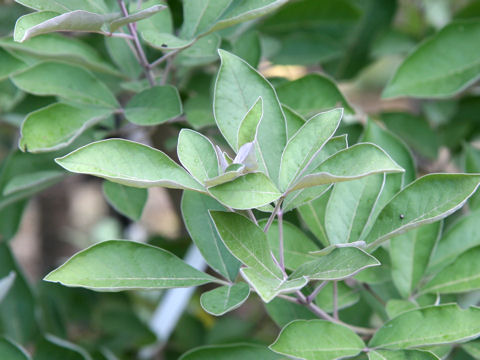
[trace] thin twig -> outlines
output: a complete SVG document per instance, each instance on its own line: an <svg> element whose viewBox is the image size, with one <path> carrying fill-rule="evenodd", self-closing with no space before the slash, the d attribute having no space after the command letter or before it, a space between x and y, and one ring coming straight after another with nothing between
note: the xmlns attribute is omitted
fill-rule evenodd
<svg viewBox="0 0 480 360"><path fill-rule="evenodd" d="M254 215L252 210L251 209L247 209L247 213L250 219L258 226L258 222Z"/></svg>
<svg viewBox="0 0 480 360"><path fill-rule="evenodd" d="M270 227L273 222L278 210L279 210L284 198L282 196L277 202L277 203L274 209L265 226L263 231L266 233Z"/></svg>
<svg viewBox="0 0 480 360"><path fill-rule="evenodd" d="M332 302L333 306L333 317L338 320L338 283L337 281L333 281L333 298Z"/></svg>
<svg viewBox="0 0 480 360"><path fill-rule="evenodd" d="M165 61L171 57L177 54L181 49L176 49L178 50L174 50L167 53L150 64L148 65L150 69L152 69L163 63Z"/></svg>
<svg viewBox="0 0 480 360"><path fill-rule="evenodd" d="M139 60L141 65L144 69L145 75L149 83L152 88L155 84L155 80L150 68L149 64L140 42L138 36L135 25L130 22L127 27L131 36L133 37L133 41L135 45L135 49L138 55ZM128 17L128 11L123 0L118 0L118 3L122 12L123 16Z"/></svg>
<svg viewBox="0 0 480 360"><path fill-rule="evenodd" d="M325 286L327 285L328 281L323 281L322 283L315 288L311 294L306 297L306 300L308 303L312 303L316 297Z"/></svg>
<svg viewBox="0 0 480 360"><path fill-rule="evenodd" d="M110 37L121 38L129 40L134 40L134 38L132 35L123 33L121 32L117 32L113 33L105 32L106 33L101 33L105 36Z"/></svg>
<svg viewBox="0 0 480 360"><path fill-rule="evenodd" d="M168 79L168 78L173 67L173 61L174 59L176 54L171 57L168 58L167 61L163 74L162 73L161 85L165 85L167 83Z"/></svg>
<svg viewBox="0 0 480 360"><path fill-rule="evenodd" d="M281 208L280 207L277 211L278 227L279 233L278 238L279 236L279 264L284 275L286 275L285 270L284 246L283 225L283 212Z"/></svg>

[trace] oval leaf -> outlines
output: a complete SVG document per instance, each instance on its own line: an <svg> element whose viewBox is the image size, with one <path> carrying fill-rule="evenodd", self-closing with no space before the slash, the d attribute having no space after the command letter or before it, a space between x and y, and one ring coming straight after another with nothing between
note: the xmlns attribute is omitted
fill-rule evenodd
<svg viewBox="0 0 480 360"><path fill-rule="evenodd" d="M228 344L226 345L204 346L190 351L181 356L179 360L208 360L212 359L221 360L236 360L251 359L274 360L282 360L283 358L269 350L269 349L263 346L252 344Z"/></svg>
<svg viewBox="0 0 480 360"><path fill-rule="evenodd" d="M146 189L142 189L126 186L108 181L103 181L103 192L107 200L116 211L134 221L138 221L141 217L145 205L148 197L148 192Z"/></svg>
<svg viewBox="0 0 480 360"><path fill-rule="evenodd" d="M220 316L241 306L247 299L250 293L249 285L243 282L239 282L230 286L222 286L202 294L200 299L200 303L203 309L209 313L216 316Z"/></svg>
<svg viewBox="0 0 480 360"><path fill-rule="evenodd" d="M413 350L392 351L386 350L374 350L369 352L368 353L368 359L371 360L440 360L437 356L432 353L427 351Z"/></svg>

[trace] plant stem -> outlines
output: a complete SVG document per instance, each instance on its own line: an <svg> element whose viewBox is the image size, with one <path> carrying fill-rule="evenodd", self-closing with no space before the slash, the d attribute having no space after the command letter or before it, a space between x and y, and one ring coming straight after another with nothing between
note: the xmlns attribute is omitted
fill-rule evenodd
<svg viewBox="0 0 480 360"><path fill-rule="evenodd" d="M133 23L128 23L127 27L131 36L133 37L133 41L135 45L135 49L141 66L143 67L145 75L151 87L155 86L155 80L153 75L149 64L138 37L137 30ZM128 11L123 0L118 0L118 3L122 12L123 16L128 16Z"/></svg>
<svg viewBox="0 0 480 360"><path fill-rule="evenodd" d="M165 85L167 83L169 75L173 66L173 61L175 56L174 56L167 58L167 61L162 77L161 81L161 85Z"/></svg>
<svg viewBox="0 0 480 360"><path fill-rule="evenodd" d="M333 307L333 317L338 320L338 283L337 281L333 281L333 303L332 301Z"/></svg>
<svg viewBox="0 0 480 360"><path fill-rule="evenodd" d="M277 213L280 208L284 198L282 196L277 202L277 203L274 209L265 226L263 231L266 233L270 227L274 220Z"/></svg>
<svg viewBox="0 0 480 360"><path fill-rule="evenodd" d="M112 33L106 32L101 34L105 35L104 36L120 38L131 40L134 40L134 38L132 35L123 33L122 32Z"/></svg>
<svg viewBox="0 0 480 360"><path fill-rule="evenodd" d="M283 224L283 212L281 208L280 207L277 211L278 226L279 234L279 264L284 274L286 275L285 270L284 248Z"/></svg>
<svg viewBox="0 0 480 360"><path fill-rule="evenodd" d="M315 288L311 294L306 297L306 300L308 303L312 303L316 297L325 286L327 285L328 281L323 281L322 283Z"/></svg>
<svg viewBox="0 0 480 360"><path fill-rule="evenodd" d="M177 49L169 52L159 58L147 66L151 69L152 69L159 65L171 57L177 54L180 50L181 49Z"/></svg>
<svg viewBox="0 0 480 360"><path fill-rule="evenodd" d="M256 217L255 219L255 215L254 215L252 210L251 209L247 209L247 213L250 219L258 226L258 223Z"/></svg>

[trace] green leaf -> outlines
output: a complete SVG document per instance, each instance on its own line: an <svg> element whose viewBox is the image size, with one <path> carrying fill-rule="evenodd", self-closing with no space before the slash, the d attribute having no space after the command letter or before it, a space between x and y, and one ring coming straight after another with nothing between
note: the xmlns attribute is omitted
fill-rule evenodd
<svg viewBox="0 0 480 360"><path fill-rule="evenodd" d="M305 119L299 114L292 109L287 106L283 104L282 103L282 108L286 118L287 130L288 134L287 138L290 139L294 136L297 131L302 127L305 122Z"/></svg>
<svg viewBox="0 0 480 360"><path fill-rule="evenodd" d="M33 37L43 34L59 31L72 31L89 32L104 33L102 29L104 25L121 16L117 14L112 14L102 15L82 10L77 10L62 14L57 12L47 11L36 12L25 15L19 18L16 23L14 33L14 40L18 42L23 42Z"/></svg>
<svg viewBox="0 0 480 360"><path fill-rule="evenodd" d="M335 184L326 207L325 214L325 229L330 244L336 244L354 242L363 239L371 225L373 211L377 203L384 184L384 174L379 174L371 176L353 181Z"/></svg>
<svg viewBox="0 0 480 360"><path fill-rule="evenodd" d="M287 282L281 270L274 261L272 257L265 233L261 229L246 218L236 213L212 211L210 213L219 234L226 246L235 257L248 267L242 268L241 273L246 280L257 292L264 302L270 302L278 293L292 292L304 286L307 281L303 278L295 279Z"/></svg>
<svg viewBox="0 0 480 360"><path fill-rule="evenodd" d="M274 360L280 360L283 358L267 349L266 347L254 344L227 344L225 345L215 345L205 346L193 349L181 356L179 360L208 360L212 359L221 360L238 360L251 359Z"/></svg>
<svg viewBox="0 0 480 360"><path fill-rule="evenodd" d="M286 268L292 270L296 269L304 263L311 261L317 258L315 255L310 254L310 252L318 250L318 246L299 229L294 225L288 222L284 221L283 225L284 259ZM270 226L266 234L269 245L273 253L278 260L279 256L279 229L278 222L274 221ZM266 224L266 220L259 221L259 226L263 228Z"/></svg>
<svg viewBox="0 0 480 360"><path fill-rule="evenodd" d="M477 40L480 35L480 23L476 20L451 23L436 34L416 48L407 58L398 69L384 91L383 97L388 98L403 96L420 97L445 97L455 95L476 80L480 73L480 67L477 54L480 48Z"/></svg>
<svg viewBox="0 0 480 360"><path fill-rule="evenodd" d="M303 305L291 302L278 297L273 300L265 305L266 310L271 319L280 327L284 327L289 323L294 320L304 319L306 320L317 319L317 316L314 314L307 308Z"/></svg>
<svg viewBox="0 0 480 360"><path fill-rule="evenodd" d="M248 173L246 175L239 177L232 181L211 187L208 190L210 194L223 204L235 209L250 209L260 207L268 204L278 199L282 195L271 181L262 173Z"/></svg>
<svg viewBox="0 0 480 360"><path fill-rule="evenodd" d="M399 293L405 298L409 296L419 283L429 263L432 251L438 240L441 233L442 226L441 222L438 222L412 229L405 233L391 239L390 244L390 252L392 268L392 279Z"/></svg>
<svg viewBox="0 0 480 360"><path fill-rule="evenodd" d="M123 39L115 37L106 37L104 38L106 49L110 58L114 64L118 67L123 75L131 79L137 79L143 71L143 70L137 59L134 54L131 50L127 42ZM27 44L34 40L38 38L35 38L26 43ZM149 87L148 80L145 79L148 85L145 87Z"/></svg>
<svg viewBox="0 0 480 360"><path fill-rule="evenodd" d="M4 337L0 337L0 358L8 360L28 360L31 358L26 351L19 346L19 345Z"/></svg>
<svg viewBox="0 0 480 360"><path fill-rule="evenodd" d="M19 142L19 147L22 151L26 151L34 153L58 150L69 145L86 130L111 115L112 111L109 109L72 105L64 103L55 103L28 114L22 124L21 133L21 138Z"/></svg>
<svg viewBox="0 0 480 360"><path fill-rule="evenodd" d="M77 345L70 342L51 335L47 335L37 344L35 354L35 360L61 360L65 359L74 360L91 360L90 355L82 348Z"/></svg>
<svg viewBox="0 0 480 360"><path fill-rule="evenodd" d="M221 58L221 64L216 81L214 101L214 112L217 125L223 135L231 147L236 151L238 150L238 134L242 121L252 106L257 101L258 97L262 97L263 103L263 116L257 131L257 140L267 173L272 180L277 182L282 152L286 143L286 129L285 118L274 89L262 75L241 59L220 49L219 54Z"/></svg>
<svg viewBox="0 0 480 360"><path fill-rule="evenodd" d="M259 124L263 116L263 101L262 97L259 97L252 107L249 110L241 122L238 132L237 139L237 146L239 149L245 144L254 141L256 136L258 124Z"/></svg>
<svg viewBox="0 0 480 360"><path fill-rule="evenodd" d="M117 108L118 104L114 96L109 89L89 72L81 68L61 63L45 62L36 65L19 74L15 75L11 78L15 85L24 91L36 95L49 95L58 96L76 102L110 108ZM65 79L69 80L67 83Z"/></svg>
<svg viewBox="0 0 480 360"><path fill-rule="evenodd" d="M238 283L227 286L222 286L204 293L201 295L200 302L203 309L209 313L216 316L220 316L241 306L247 299L250 293L249 285L243 282Z"/></svg>
<svg viewBox="0 0 480 360"><path fill-rule="evenodd" d="M22 43L15 42L10 38L0 38L0 46L9 50L19 51L20 53L29 55L34 58L45 59L49 59L53 58L59 60L63 60L71 64L77 64L85 67L91 70L108 73L118 76L124 76L100 56L97 50L83 41L70 36L69 37L58 34L47 34L39 36ZM125 42L125 40L116 38L106 38L110 40L119 40Z"/></svg>
<svg viewBox="0 0 480 360"><path fill-rule="evenodd" d="M465 172L470 173L480 173L480 150L471 145L466 144L464 148L465 164ZM469 200L470 209L475 210L480 208L480 192L476 192Z"/></svg>
<svg viewBox="0 0 480 360"><path fill-rule="evenodd" d="M169 33L160 33L155 30L147 30L143 32L142 31L141 35L144 41L149 45L154 48L161 50L168 50L183 49L191 46L194 42L193 38L192 40L183 39Z"/></svg>
<svg viewBox="0 0 480 360"><path fill-rule="evenodd" d="M446 344L463 341L477 337L480 333L480 309L473 307L463 310L459 308L457 304L445 304L447 305L431 306L406 312L389 321L378 330L370 341L369 347L378 347L386 349L402 349L432 345Z"/></svg>
<svg viewBox="0 0 480 360"><path fill-rule="evenodd" d="M173 24L172 15L170 10L167 6L163 11L157 13L152 16L141 21L136 24L138 32L141 33L145 31L149 31L153 30L159 33L173 33ZM146 9L153 6L158 5L164 5L168 6L167 1L163 0L146 0L141 3L141 9ZM130 2L130 12L138 10L138 4L134 2Z"/></svg>
<svg viewBox="0 0 480 360"><path fill-rule="evenodd" d="M12 55L6 51L0 48L0 81L1 81L7 78L11 75L21 71L25 69L28 65L21 60Z"/></svg>
<svg viewBox="0 0 480 360"><path fill-rule="evenodd" d="M179 53L175 59L175 64L182 66L189 67L204 66L209 64L218 60L218 50L221 44L221 37L216 33L214 33L200 38L196 41L189 47L183 50Z"/></svg>
<svg viewBox="0 0 480 360"><path fill-rule="evenodd" d="M327 235L325 227L325 220L326 208L332 191L328 191L316 199L298 207L298 211L302 219L310 230L320 242L324 246L330 245Z"/></svg>
<svg viewBox="0 0 480 360"><path fill-rule="evenodd" d="M475 359L479 359L480 357L480 342L479 340L475 340L464 344L461 346L463 350L464 350Z"/></svg>
<svg viewBox="0 0 480 360"><path fill-rule="evenodd" d="M191 191L184 191L181 203L181 209L184 222L190 236L211 268L231 281L234 281L237 276L240 265L239 261L228 251L215 228L213 221L209 214L209 210L222 211L227 210L214 199L209 196L199 193Z"/></svg>
<svg viewBox="0 0 480 360"><path fill-rule="evenodd" d="M61 179L65 175L63 171L59 170L43 170L30 173L21 174L13 177L5 184L2 195L7 196L13 194L39 186L39 187L44 184L52 184Z"/></svg>
<svg viewBox="0 0 480 360"><path fill-rule="evenodd" d="M177 151L178 157L181 163L198 182L203 183L207 180L215 177L219 175L219 169L216 152L214 146L208 138L197 132L189 129L181 129L178 139Z"/></svg>
<svg viewBox="0 0 480 360"><path fill-rule="evenodd" d="M381 265L379 261L364 251L354 246L336 247L332 251L325 255L321 255L315 260L305 263L292 273L290 279L296 279L302 277L306 277L311 280L341 280L349 277L369 267Z"/></svg>
<svg viewBox="0 0 480 360"><path fill-rule="evenodd" d="M166 6L162 5L155 5L130 14L130 15L120 18L113 21L109 24L109 28L110 32L113 32L125 25L136 22L146 19L167 8Z"/></svg>
<svg viewBox="0 0 480 360"><path fill-rule="evenodd" d="M337 309L340 310L351 306L358 302L360 298L360 295L358 291L353 289L348 286L343 282L337 282ZM329 313L331 313L334 311L333 300L333 282L328 282L322 289L319 294L315 298L315 302L320 308Z"/></svg>
<svg viewBox="0 0 480 360"><path fill-rule="evenodd" d="M297 358L307 360L332 360L347 357L354 356L360 353L365 346L362 340L351 330L343 326L322 320L296 320L284 327L276 340L270 347L274 351L278 353Z"/></svg>
<svg viewBox="0 0 480 360"><path fill-rule="evenodd" d="M379 147L373 144L364 143L360 143L338 152L327 159L321 164L311 173L298 180L291 186L290 191L303 188L308 187L337 182L348 181L379 173L396 173L405 171L394 161Z"/></svg>
<svg viewBox="0 0 480 360"><path fill-rule="evenodd" d="M0 203L0 241L7 242L13 238L16 234L20 226L22 220L23 214L28 202L27 200L23 200L14 202L7 206L1 206L1 200Z"/></svg>
<svg viewBox="0 0 480 360"><path fill-rule="evenodd" d="M142 289L155 289L196 286L211 282L216 282L215 278L195 269L168 251L148 245L131 241L109 240L92 246L76 254L61 266L47 275L44 280L51 282L57 282L69 287L82 287L99 291L112 291Z"/></svg>
<svg viewBox="0 0 480 360"><path fill-rule="evenodd" d="M126 186L143 187L163 186L169 188L203 190L202 186L193 179L188 173L165 154L160 151L145 145L121 139L110 139L92 143L82 147L62 157L55 160L60 166L71 172L87 174L100 177Z"/></svg>
<svg viewBox="0 0 480 360"><path fill-rule="evenodd" d="M110 205L118 212L134 221L138 221L141 217L143 209L146 203L148 196L148 191L145 189L140 189L122 185L108 181L103 181L103 192Z"/></svg>
<svg viewBox="0 0 480 360"><path fill-rule="evenodd" d="M106 12L108 8L103 0L98 0L94 1L88 0L77 0L73 1L69 0L16 0L16 2L23 5L36 10L41 11L53 11L63 13L70 11L77 10L82 10L102 13Z"/></svg>
<svg viewBox="0 0 480 360"><path fill-rule="evenodd" d="M313 160L317 153L321 151L326 142L332 137L338 127L343 113L342 108L333 110L318 114L307 121L288 142L282 154L279 179L280 186L284 191L296 179L302 175Z"/></svg>
<svg viewBox="0 0 480 360"><path fill-rule="evenodd" d="M390 351L388 350L373 350L368 353L368 359L371 360L438 360L439 358L435 355L429 351L413 350Z"/></svg>
<svg viewBox="0 0 480 360"><path fill-rule="evenodd" d="M418 306L412 302L407 300L404 300L392 299L387 302L385 309L390 319L392 319L403 313L417 308Z"/></svg>
<svg viewBox="0 0 480 360"><path fill-rule="evenodd" d="M350 105L338 89L334 81L327 77L319 74L309 74L299 79L284 83L277 87L277 91L281 102L298 112L301 115L308 118L320 112L341 106L344 110L346 116L351 115L355 112Z"/></svg>
<svg viewBox="0 0 480 360"><path fill-rule="evenodd" d="M406 187L401 191L383 208L366 240L369 244L369 248L375 248L381 243L393 236L404 232L412 228L437 221L449 215L461 207L477 188L480 181L480 176L476 175L460 174L430 174L418 179Z"/></svg>
<svg viewBox="0 0 480 360"><path fill-rule="evenodd" d="M174 86L166 85L164 86L156 86L145 90L137 94L129 101L125 107L125 117L131 122L139 125L148 126L160 124L177 117L183 113L181 101L177 90Z"/></svg>
<svg viewBox="0 0 480 360"><path fill-rule="evenodd" d="M435 293L439 294L462 293L480 289L480 265L478 261L480 254L480 246L478 246L468 250L458 257L453 263L446 267L441 271L421 289L422 293Z"/></svg>
<svg viewBox="0 0 480 360"><path fill-rule="evenodd" d="M480 218L480 211L477 210L466 215L461 218L447 230L447 232L443 235L433 253L429 268L429 272L433 272L443 268L451 263L460 255L470 249L480 245L480 233L478 230L478 226Z"/></svg>

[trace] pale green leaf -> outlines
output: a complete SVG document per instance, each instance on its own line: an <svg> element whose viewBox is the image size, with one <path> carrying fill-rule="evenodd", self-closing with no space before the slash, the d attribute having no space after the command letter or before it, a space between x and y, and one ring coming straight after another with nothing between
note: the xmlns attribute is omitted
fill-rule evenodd
<svg viewBox="0 0 480 360"><path fill-rule="evenodd" d="M385 309L390 319L392 319L405 312L408 311L415 309L419 306L412 302L407 300L392 299L387 302Z"/></svg>
<svg viewBox="0 0 480 360"><path fill-rule="evenodd" d="M276 340L270 347L274 351L278 353L297 358L307 360L333 360L357 355L362 351L365 345L361 339L351 330L343 326L322 320L296 320L284 327Z"/></svg>
<svg viewBox="0 0 480 360"><path fill-rule="evenodd" d="M424 274L430 260L431 254L438 240L442 226L441 222L438 222L412 229L405 233L391 239L390 244L390 252L392 268L392 280L400 294L406 299L416 287Z"/></svg>
<svg viewBox="0 0 480 360"><path fill-rule="evenodd" d="M112 109L99 108L73 105L62 103L55 103L28 114L22 124L21 133L21 138L19 142L19 148L23 151L34 152L32 153L58 150L69 145L87 129L108 117L112 113Z"/></svg>
<svg viewBox="0 0 480 360"><path fill-rule="evenodd" d="M453 262L459 255L472 248L480 245L480 233L478 229L480 218L480 211L477 210L466 215L461 218L447 230L440 240L433 254L429 267L429 272L437 271L442 268Z"/></svg>
<svg viewBox="0 0 480 360"><path fill-rule="evenodd" d="M268 204L278 199L282 195L271 181L262 173L249 173L240 177L239 177L232 181L228 182L208 188L209 193L213 195L220 202L225 205L235 209L250 209L260 207Z"/></svg>
<svg viewBox="0 0 480 360"><path fill-rule="evenodd" d="M379 147L373 144L364 143L360 143L338 152L327 159L322 163L311 173L303 177L291 186L290 191L319 185L352 180L379 173L396 173L405 171L394 161Z"/></svg>
<svg viewBox="0 0 480 360"><path fill-rule="evenodd" d="M438 360L441 359L429 351L411 350L401 350L397 351L381 350L373 350L368 353L368 359L371 360Z"/></svg>
<svg viewBox="0 0 480 360"><path fill-rule="evenodd" d="M262 97L259 97L252 107L249 110L241 122L238 132L236 145L239 149L245 144L254 141L257 132L257 128L263 116L263 101Z"/></svg>
<svg viewBox="0 0 480 360"><path fill-rule="evenodd" d="M473 307L463 310L459 308L457 304L445 304L447 305L431 306L406 312L389 321L380 328L375 334L369 343L369 347L373 348L396 349L404 349L434 345L446 344L464 341L475 338L480 335L480 308Z"/></svg>
<svg viewBox="0 0 480 360"><path fill-rule="evenodd" d="M285 267L293 271L304 263L316 259L315 255L310 254L310 252L318 250L318 246L299 229L294 225L285 221L283 223L283 234ZM274 221L269 228L267 232L267 239L271 249L276 258L279 259L279 229L278 222ZM266 224L266 220L259 221L259 226L263 228Z"/></svg>
<svg viewBox="0 0 480 360"><path fill-rule="evenodd" d="M475 359L480 359L480 340L476 340L464 344L461 346L463 350L464 350Z"/></svg>
<svg viewBox="0 0 480 360"><path fill-rule="evenodd" d="M250 293L249 285L243 282L238 283L227 286L222 286L204 293L200 296L200 303L203 309L209 313L216 316L220 316L241 306L247 299Z"/></svg>
<svg viewBox="0 0 480 360"><path fill-rule="evenodd" d="M257 292L264 302L270 302L278 293L290 292L294 291L306 285L306 279L302 278L286 281L281 270L273 260L270 248L265 234L259 227L243 216L236 213L212 211L210 213L219 234L226 246L235 257L248 267L242 268L241 272L245 279Z"/></svg>
<svg viewBox="0 0 480 360"><path fill-rule="evenodd" d="M6 51L0 48L0 82L7 78L11 75L16 73L25 69L28 65L21 60L12 55Z"/></svg>
<svg viewBox="0 0 480 360"><path fill-rule="evenodd" d="M298 211L302 219L310 230L320 242L324 246L330 245L327 235L325 227L325 222L326 208L332 191L328 191L323 193L320 197L303 205L298 207Z"/></svg>
<svg viewBox="0 0 480 360"><path fill-rule="evenodd" d="M274 360L282 360L283 358L271 351L266 347L254 344L227 344L225 345L214 345L199 347L188 352L181 356L179 360L209 360L213 359L218 360L240 360L251 359ZM197 0L191 1L196 2Z"/></svg>
<svg viewBox="0 0 480 360"><path fill-rule="evenodd" d="M113 21L109 24L109 28L110 32L114 32L119 28L130 23L137 22L146 19L167 8L166 6L162 5L153 5L155 6L148 7L134 13L129 14L128 16L117 19Z"/></svg>
<svg viewBox="0 0 480 360"><path fill-rule="evenodd" d="M7 360L28 360L31 358L26 351L19 346L19 345L4 337L0 337L0 358Z"/></svg>
<svg viewBox="0 0 480 360"><path fill-rule="evenodd" d="M465 172L470 173L480 173L480 149L477 148L467 143L464 147L464 162ZM480 208L480 193L476 192L469 200L470 209L475 210Z"/></svg>
<svg viewBox="0 0 480 360"><path fill-rule="evenodd" d="M327 234L328 242L331 244L347 243L362 240L370 225L373 211L379 197L384 184L384 174L378 174L372 176L348 182L339 183L335 184L328 201L325 212L325 229Z"/></svg>
<svg viewBox="0 0 480 360"><path fill-rule="evenodd" d="M245 174L244 170L245 170L243 165L239 164L233 164L228 167L224 173L209 179L204 182L205 186L210 187L211 187L225 183L229 182Z"/></svg>
<svg viewBox="0 0 480 360"><path fill-rule="evenodd" d="M343 113L343 109L336 109L326 112L317 114L306 122L288 142L284 150L282 155L279 179L280 187L285 191L293 181L304 173L315 157L322 149L325 144L334 134L340 122Z"/></svg>
<svg viewBox="0 0 480 360"><path fill-rule="evenodd" d="M360 295L358 290L353 289L348 286L343 282L337 282L337 309L340 310L346 308L355 304L360 300ZM333 282L328 282L322 289L319 294L315 298L315 302L320 308L329 313L331 313L334 311L333 300Z"/></svg>
<svg viewBox="0 0 480 360"><path fill-rule="evenodd" d="M74 360L93 360L90 356L84 349L77 345L66 340L57 337L52 335L47 334L36 344L35 353L35 360L61 360L65 359Z"/></svg>
<svg viewBox="0 0 480 360"><path fill-rule="evenodd" d="M99 291L112 291L142 289L154 289L196 286L216 281L216 279L188 265L174 255L165 250L137 242L117 240L109 240L92 246L76 254L64 264L47 275L44 280L51 282L57 282L69 287L82 287Z"/></svg>
<svg viewBox="0 0 480 360"><path fill-rule="evenodd" d="M208 138L197 132L189 129L182 129L178 137L177 151L178 157L181 163L190 173L193 177L201 183L203 183L207 180L215 177L219 175L219 169L216 152L214 146Z"/></svg>
<svg viewBox="0 0 480 360"><path fill-rule="evenodd" d="M71 172L87 174L104 178L108 180L128 186L142 187L164 186L169 188L203 190L202 186L197 182L182 168L164 153L151 147L123 139L109 139L92 143L82 147L56 160L59 165Z"/></svg>
<svg viewBox="0 0 480 360"><path fill-rule="evenodd" d="M21 73L16 75L11 78L15 85L24 91L36 95L49 95L58 96L76 102L110 108L114 108L118 107L118 103L114 96L108 88L88 71L84 69L62 63L45 62L36 65Z"/></svg>
<svg viewBox="0 0 480 360"><path fill-rule="evenodd" d="M6 183L3 189L2 195L6 195L5 196L40 186L43 184L52 184L64 177L65 173L60 170L42 170L38 171L30 172L24 174L20 174L13 177Z"/></svg>
<svg viewBox="0 0 480 360"><path fill-rule="evenodd" d="M284 83L277 87L278 95L282 103L293 109L301 115L305 117L310 117L320 112L341 106L344 110L347 116L354 113L353 109L338 89L334 81L327 77L319 74L309 74L299 79Z"/></svg>
<svg viewBox="0 0 480 360"><path fill-rule="evenodd" d="M190 46L194 43L194 40L189 40L183 39L169 33L160 33L154 30L147 30L143 32L142 31L141 35L144 41L149 45L154 48L161 50L169 50L182 49L186 48Z"/></svg>
<svg viewBox="0 0 480 360"><path fill-rule="evenodd" d="M18 3L36 10L41 11L53 11L63 13L70 11L77 10L82 10L101 13L107 12L108 8L103 0L97 0L93 1L89 0L74 0L76 1L68 0L14 0Z"/></svg>
<svg viewBox="0 0 480 360"><path fill-rule="evenodd" d="M140 125L146 126L157 125L177 117L183 113L180 97L176 88L169 85L163 86L156 86L145 90L137 94L129 101L125 107L125 117L131 122Z"/></svg>
<svg viewBox="0 0 480 360"><path fill-rule="evenodd" d="M187 39L191 39L198 35L205 33L213 26L215 22L228 7L232 2L232 0L191 0L185 2L183 5L183 12L184 22L181 31L181 36Z"/></svg>
<svg viewBox="0 0 480 360"><path fill-rule="evenodd" d="M366 268L380 265L379 261L364 251L353 246L335 248L330 252L324 255L317 255L318 259L305 263L294 271L289 278L296 279L302 277L306 277L312 280L341 280L352 276Z"/></svg>
<svg viewBox="0 0 480 360"><path fill-rule="evenodd" d="M231 281L235 281L240 265L239 261L228 251L215 228L213 221L209 214L209 210L222 211L227 210L214 199L209 196L199 193L191 191L184 191L181 203L181 209L184 222L190 236L211 268L226 277Z"/></svg>
<svg viewBox="0 0 480 360"><path fill-rule="evenodd" d="M168 7L162 11L157 13L152 16L141 21L136 24L137 30L140 34L145 31L150 31L152 30L158 33L174 33L172 15L170 9L166 0L145 0L141 2L141 9L146 9L153 6L158 5L164 5ZM130 12L136 11L138 8L138 3L134 2L130 2Z"/></svg>
<svg viewBox="0 0 480 360"><path fill-rule="evenodd" d="M175 64L179 66L191 67L204 66L216 61L219 59L218 50L221 44L221 36L215 33L197 39L191 46L182 50L175 58Z"/></svg>
<svg viewBox="0 0 480 360"><path fill-rule="evenodd" d="M119 17L119 14L112 14L102 15L82 10L77 10L61 14L57 12L47 11L36 12L22 16L17 21L14 32L14 41L23 42L33 37L43 34L59 31L66 31L89 32L103 33L102 29L104 25Z"/></svg>
<svg viewBox="0 0 480 360"><path fill-rule="evenodd" d="M288 139L291 139L295 134L304 124L305 123L305 119L299 114L289 107L283 104L282 103L282 108L286 118L287 130Z"/></svg>
<svg viewBox="0 0 480 360"><path fill-rule="evenodd" d="M383 208L366 240L369 244L369 248L375 248L381 243L393 236L404 232L412 228L437 221L449 215L459 209L473 193L476 189L480 181L480 176L476 175L460 174L430 174L418 179L406 187L401 191Z"/></svg>
<svg viewBox="0 0 480 360"><path fill-rule="evenodd" d="M449 24L436 34L420 45L409 55L398 69L384 91L383 96L387 98L403 96L420 97L445 97L454 95L462 90L478 79L480 72L480 63L477 56L480 46L477 40L480 35L480 23L476 20L471 20Z"/></svg>
<svg viewBox="0 0 480 360"><path fill-rule="evenodd" d="M421 289L421 293L447 294L454 293L462 293L480 289L480 262L478 261L480 254L480 246L478 246L468 250L458 257L453 263L446 267L441 271Z"/></svg>
<svg viewBox="0 0 480 360"><path fill-rule="evenodd" d="M243 118L260 96L263 101L263 116L257 131L257 140L262 158L270 178L276 181L278 176L282 152L286 143L286 127L285 118L274 89L262 75L241 59L220 49L219 53L222 61L216 82L214 98L214 112L217 125L230 146L237 152L237 137Z"/></svg>
<svg viewBox="0 0 480 360"><path fill-rule="evenodd" d="M142 189L126 186L108 181L103 181L103 192L110 205L118 212L134 221L138 221L141 217L145 205L148 197L148 192L146 189Z"/></svg>
<svg viewBox="0 0 480 360"><path fill-rule="evenodd" d="M268 314L273 321L280 327L284 327L289 323L294 320L304 319L306 320L317 319L317 316L311 312L308 308L303 305L291 302L287 300L278 297L266 304L265 303L265 308Z"/></svg>

